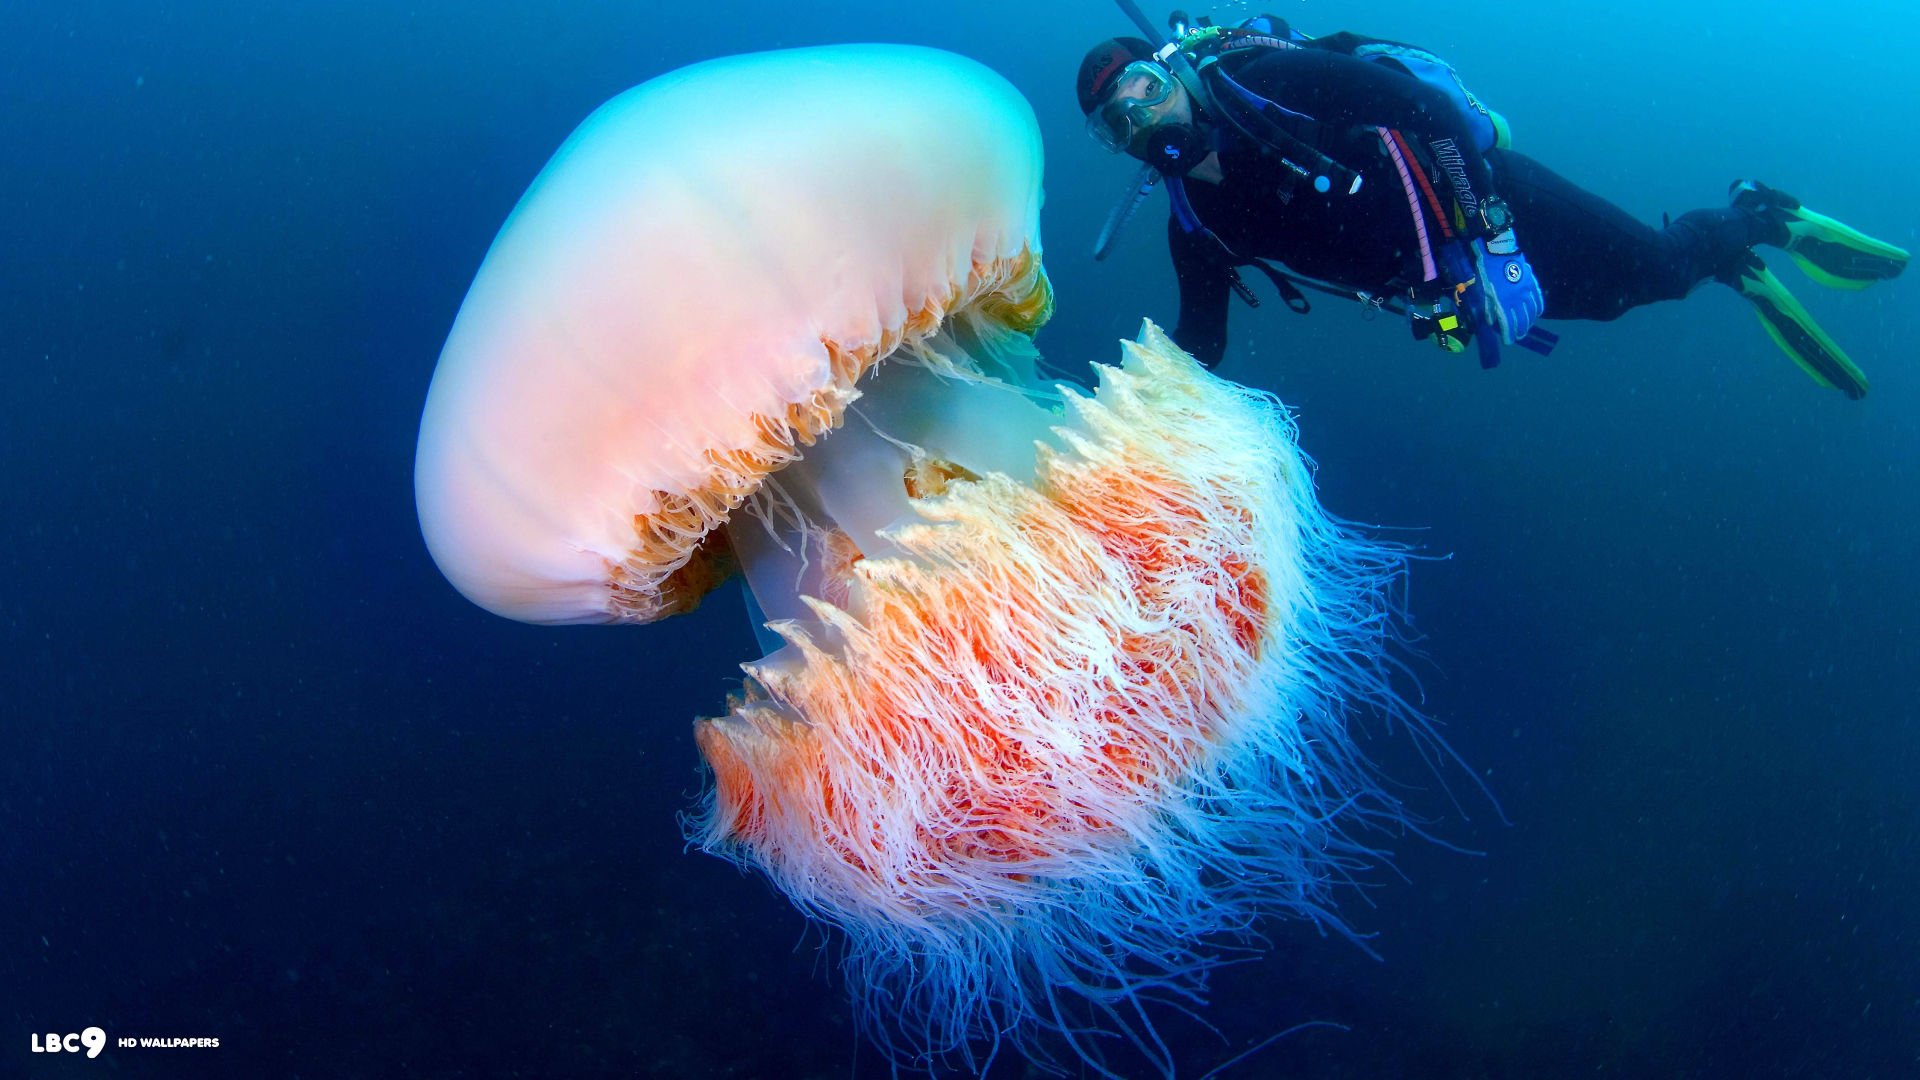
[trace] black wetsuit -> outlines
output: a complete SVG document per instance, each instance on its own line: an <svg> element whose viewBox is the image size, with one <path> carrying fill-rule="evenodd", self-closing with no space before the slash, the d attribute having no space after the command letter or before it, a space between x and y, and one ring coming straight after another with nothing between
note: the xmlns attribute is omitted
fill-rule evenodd
<svg viewBox="0 0 1920 1080"><path fill-rule="evenodd" d="M1224 354L1230 293L1229 267L1250 257L1272 260L1299 275L1371 294L1401 296L1424 276L1419 244L1406 188L1377 128L1393 129L1427 160L1430 184L1449 197L1463 180L1476 201L1495 194L1509 205L1518 239L1546 294L1546 318L1611 319L1640 304L1681 297L1702 280L1732 271L1768 228L1751 215L1731 208L1689 212L1663 229L1651 228L1523 155L1498 149L1481 156L1454 101L1435 87L1383 64L1317 48L1268 51L1231 68L1246 89L1317 121L1296 126L1293 134L1365 178L1357 194L1318 193L1294 181L1275 157L1213 116L1202 121L1226 134L1219 158L1225 180L1217 185L1189 177L1184 184L1196 216L1239 258L1228 258L1215 241L1184 229L1176 216L1169 226L1171 251L1180 286L1180 313L1174 339L1210 367ZM1436 143L1458 150L1461 176L1452 177L1431 158ZM1467 236L1484 230L1472 221Z"/></svg>

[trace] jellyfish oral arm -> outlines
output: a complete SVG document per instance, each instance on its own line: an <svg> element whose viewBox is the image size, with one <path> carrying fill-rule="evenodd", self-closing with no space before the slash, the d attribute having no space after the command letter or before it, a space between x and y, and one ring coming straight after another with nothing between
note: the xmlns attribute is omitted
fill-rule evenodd
<svg viewBox="0 0 1920 1080"><path fill-rule="evenodd" d="M848 408L842 426L803 450L799 458L771 478L728 520L725 533L765 619L819 625L803 597L852 602L853 567L864 558L902 556L888 530L918 520L914 500L940 494L949 482L996 473L1031 478L1038 447L1059 444L1053 429L1061 418L1028 388L981 376L981 362L943 336L916 349L935 364L907 356L887 362L861 383L860 395Z"/></svg>

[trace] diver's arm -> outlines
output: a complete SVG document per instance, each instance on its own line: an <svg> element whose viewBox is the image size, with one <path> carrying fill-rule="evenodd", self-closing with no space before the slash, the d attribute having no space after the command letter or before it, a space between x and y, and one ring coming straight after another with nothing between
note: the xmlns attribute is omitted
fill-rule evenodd
<svg viewBox="0 0 1920 1080"><path fill-rule="evenodd" d="M1228 273L1206 239L1182 230L1177 221L1169 221L1169 246L1180 292L1178 322L1171 335L1176 343L1209 369L1216 368L1223 358L1226 346L1230 285Z"/></svg>
<svg viewBox="0 0 1920 1080"><path fill-rule="evenodd" d="M1459 108L1444 93L1417 78L1373 61L1316 49L1283 50L1249 65L1238 77L1251 90L1314 118L1322 124L1338 127L1387 127L1425 144L1430 151L1449 140L1457 152L1475 203L1493 194L1492 172Z"/></svg>

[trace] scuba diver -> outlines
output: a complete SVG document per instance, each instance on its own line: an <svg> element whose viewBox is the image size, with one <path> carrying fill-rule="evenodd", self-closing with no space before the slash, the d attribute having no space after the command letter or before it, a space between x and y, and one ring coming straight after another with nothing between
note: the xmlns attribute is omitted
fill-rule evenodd
<svg viewBox="0 0 1920 1080"><path fill-rule="evenodd" d="M1791 196L1755 181L1736 181L1727 208L1693 210L1654 229L1511 148L1507 122L1473 95L1445 61L1413 46L1346 33L1311 39L1268 15L1227 28L1175 13L1160 46L1138 37L1110 38L1086 53L1075 84L1089 133L1109 149L1144 162L1133 188L1109 220L1094 253L1102 258L1116 231L1155 185L1165 184L1174 207L1168 233L1181 296L1174 339L1210 368L1224 356L1230 296L1259 305L1238 270L1250 266L1269 277L1290 310L1309 310L1302 286L1406 314L1415 336L1457 353L1474 344L1483 367L1497 365L1502 343L1547 354L1557 340L1539 318L1610 320L1639 305L1683 297L1705 279L1727 283L1753 304L1770 337L1815 380L1857 399L1867 392L1866 377L1752 251L1757 244L1781 248L1821 284L1854 290L1901 274L1909 253L1808 209ZM1156 33L1132 0L1118 1L1143 32Z"/></svg>

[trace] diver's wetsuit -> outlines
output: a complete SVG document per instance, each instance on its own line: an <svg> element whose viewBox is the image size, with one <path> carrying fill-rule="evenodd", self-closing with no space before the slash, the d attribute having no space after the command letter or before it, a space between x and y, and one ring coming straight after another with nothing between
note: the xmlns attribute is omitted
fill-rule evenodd
<svg viewBox="0 0 1920 1080"><path fill-rule="evenodd" d="M1197 218L1238 256L1274 260L1298 274L1342 287L1400 296L1422 276L1417 237L1404 186L1375 128L1397 129L1408 142L1427 149L1437 140L1452 140L1476 199L1496 195L1508 202L1520 244L1546 293L1546 318L1612 319L1637 305L1681 297L1702 280L1736 269L1752 244L1768 240L1766 224L1733 208L1692 211L1658 231L1521 154L1497 149L1481 157L1455 103L1436 88L1378 63L1316 48L1268 52L1233 69L1235 77L1246 89L1319 121L1295 133L1365 178L1359 193L1318 194L1305 184L1290 185L1280 163L1214 117L1202 121L1228 133L1219 157L1225 181L1217 185L1189 177L1184 184ZM1210 238L1184 231L1176 217L1169 225L1171 251L1180 286L1180 311L1174 339L1210 367L1224 354L1230 293L1227 257Z"/></svg>

